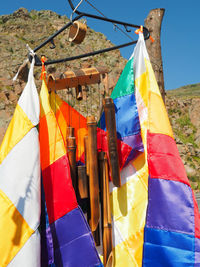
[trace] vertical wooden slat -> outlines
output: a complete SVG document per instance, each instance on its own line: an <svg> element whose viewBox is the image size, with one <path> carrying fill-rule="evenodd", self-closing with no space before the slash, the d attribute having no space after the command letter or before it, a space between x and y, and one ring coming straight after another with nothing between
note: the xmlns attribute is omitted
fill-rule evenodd
<svg viewBox="0 0 200 267"><path fill-rule="evenodd" d="M88 155L90 159L89 170L89 181L90 201L90 209L91 213L90 226L93 233L97 228L99 221L100 217L99 202L99 184L98 171L97 150L97 124L95 119L94 116L89 116L88 118L87 116L88 136Z"/></svg>
<svg viewBox="0 0 200 267"><path fill-rule="evenodd" d="M105 115L106 128L108 140L109 164L110 163L111 174L112 180L115 186L120 187L121 185L120 172L119 161L117 143L116 121L115 116L115 107L112 98L107 97L103 100L103 104Z"/></svg>

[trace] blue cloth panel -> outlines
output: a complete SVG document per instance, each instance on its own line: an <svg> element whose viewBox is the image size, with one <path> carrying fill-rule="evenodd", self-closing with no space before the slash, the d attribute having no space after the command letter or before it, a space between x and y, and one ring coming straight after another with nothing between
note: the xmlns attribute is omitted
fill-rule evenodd
<svg viewBox="0 0 200 267"><path fill-rule="evenodd" d="M195 240L194 236L190 235L155 229L145 227L144 240L143 263L143 267L185 267L194 266L194 248Z"/></svg>
<svg viewBox="0 0 200 267"><path fill-rule="evenodd" d="M195 267L199 267L200 265L200 239L199 238L195 238Z"/></svg>
<svg viewBox="0 0 200 267"><path fill-rule="evenodd" d="M124 96L114 99L113 101L115 105L116 125L118 138L121 140L125 137L127 136L134 135L140 133L140 126L138 113L135 96L134 94L131 94ZM105 118L105 114L103 113L99 124L100 128L106 131Z"/></svg>

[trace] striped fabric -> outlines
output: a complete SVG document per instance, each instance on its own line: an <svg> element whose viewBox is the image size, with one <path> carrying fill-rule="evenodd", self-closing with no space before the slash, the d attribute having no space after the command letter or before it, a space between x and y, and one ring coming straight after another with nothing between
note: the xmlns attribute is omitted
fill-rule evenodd
<svg viewBox="0 0 200 267"><path fill-rule="evenodd" d="M141 136L139 117L137 108L135 95L134 90L134 84L133 63L133 59L130 59L126 65L113 91L111 95L115 106L116 126L118 141L120 141L127 146L128 157L126 158L126 162L123 162L123 166L127 164L131 160L137 156L141 152L143 152L143 146ZM105 114L103 113L99 122L100 128L106 131ZM124 161L124 154L122 157Z"/></svg>
<svg viewBox="0 0 200 267"><path fill-rule="evenodd" d="M194 194L191 188L176 146L166 110L159 91L146 49L144 39L141 33L133 56L134 65L136 96L145 147L145 153L148 165L148 203L144 233L143 258L141 265L146 266L200 266L200 259L199 255L200 247L200 218Z"/></svg>
<svg viewBox="0 0 200 267"><path fill-rule="evenodd" d="M146 49L143 35L139 33L139 40L135 48L133 55L127 64L111 96L116 106L116 116L119 147L121 173L122 187L116 188L110 181L110 200L113 224L114 262L114 267L165 266L200 266L200 218L195 198L191 188L176 146L166 110L159 91ZM66 139L66 127L70 125L75 128L75 134L78 141L77 160L84 161L83 154L83 139L87 132L86 119L56 95L51 92L51 107L54 111L62 137ZM107 145L104 116L103 115L97 131L98 139L98 148L107 151ZM54 136L58 137L55 128L51 127L55 131ZM50 225L57 219L50 220ZM70 111L72 120L68 116ZM61 150L56 148L56 152Z"/></svg>
<svg viewBox="0 0 200 267"><path fill-rule="evenodd" d="M12 119L10 123L0 148L0 266L27 267L25 266L36 267L40 266L40 236L38 230L40 219L40 170L39 147L38 132L35 126L39 123L39 100L33 77L34 60L32 61L27 83L19 100Z"/></svg>
<svg viewBox="0 0 200 267"><path fill-rule="evenodd" d="M66 145L66 128L70 126L74 128L77 146L77 162L81 163L85 162L84 155L84 138L87 134L87 122L86 118L64 101L56 94L52 91L49 98L51 107L54 112L62 134L65 143ZM125 164L130 157L132 149L131 145L120 139L118 139L118 143L119 157L120 168L122 169ZM105 130L105 126L103 130L102 128L101 123L99 121L99 125L101 128L97 126L97 147L98 151L103 151L108 152L107 141L107 135ZM140 141L137 142L137 138L136 137L136 141L138 145L134 151L137 152L141 149L142 151L142 145ZM141 140L140 136L139 138L138 139Z"/></svg>
<svg viewBox="0 0 200 267"><path fill-rule="evenodd" d="M75 194L71 180L69 163L66 153L66 147L64 142L60 124L59 125L49 102L49 95L46 83L43 79L40 95L41 103L40 130L39 129L40 143L42 175L44 190L46 205L48 216L49 226L42 235L46 237L46 244L49 257L43 258L43 264L49 265L54 263L57 267L61 266L74 267L89 267L94 266L98 267L102 266L100 259L96 250L92 234L81 210L77 203Z"/></svg>
<svg viewBox="0 0 200 267"><path fill-rule="evenodd" d="M116 189L110 181L110 190L111 194L110 198L112 211L114 234L113 232L115 262L114 266L118 267L125 266L131 267L136 266L160 267L167 266L200 266L200 217L195 199L176 146L166 110L159 91L146 49L143 34L139 34L139 40L134 51L133 55L127 64L111 96L115 99L118 97L117 89L122 89L125 93L121 93L120 97L123 97L127 92L131 86L134 90L136 101L132 104L136 107L129 108L128 104L124 107L119 107L114 99L117 115L119 109L126 110L119 119L121 123L120 130L126 127L128 119L132 116L137 118L137 111L139 115L139 125L136 124L133 128L136 134L140 131L143 144L144 152L137 155L121 171L122 187ZM127 71L133 68L133 72Z"/></svg>

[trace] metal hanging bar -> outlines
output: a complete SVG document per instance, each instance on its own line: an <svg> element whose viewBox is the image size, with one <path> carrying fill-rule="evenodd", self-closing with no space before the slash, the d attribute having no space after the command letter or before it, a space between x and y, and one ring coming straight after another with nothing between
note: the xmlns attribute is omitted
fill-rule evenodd
<svg viewBox="0 0 200 267"><path fill-rule="evenodd" d="M73 11L73 12L77 14L78 15L65 25L59 30L49 37L43 42L35 48L33 49L34 53L50 42L52 43L53 39L62 32L73 24L74 21L78 20L83 17L87 17L112 23L122 25L126 28L129 27L136 28L140 28L140 25L131 24L129 23L111 19L83 12L81 12L74 8L73 4L72 4L71 0L68 0L69 3ZM115 46L106 48L83 54L82 54L75 56L69 57L53 60L49 60L44 63L46 65L54 64L59 63L70 61L82 58L88 57L107 52L125 47L132 45L138 42L135 40L130 42ZM147 28L143 26L143 32L145 41L146 40L150 37L150 34ZM39 58L35 55L36 58L35 63L36 66L41 66L42 64ZM29 59L31 60L31 58L29 55Z"/></svg>

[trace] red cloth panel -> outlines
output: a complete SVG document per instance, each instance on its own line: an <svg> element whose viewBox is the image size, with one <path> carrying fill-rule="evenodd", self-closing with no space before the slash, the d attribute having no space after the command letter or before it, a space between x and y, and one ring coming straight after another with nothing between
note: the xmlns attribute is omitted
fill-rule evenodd
<svg viewBox="0 0 200 267"><path fill-rule="evenodd" d="M70 168L67 156L65 155L59 159L42 171L43 183L44 187L47 210L49 218L49 222L50 224L70 211L78 206L74 190L72 184L70 173Z"/></svg>
<svg viewBox="0 0 200 267"><path fill-rule="evenodd" d="M182 162L175 142L174 139L169 136L162 134L156 134L148 132L147 139L148 151L148 155L149 173L152 179L153 178L158 178L170 180L177 181L190 185Z"/></svg>

